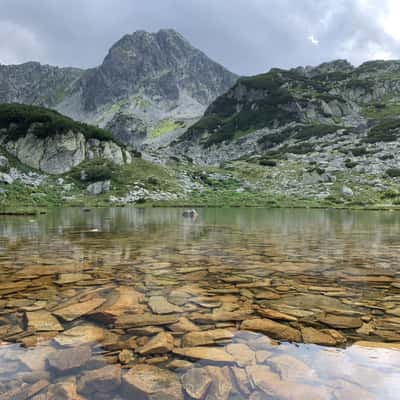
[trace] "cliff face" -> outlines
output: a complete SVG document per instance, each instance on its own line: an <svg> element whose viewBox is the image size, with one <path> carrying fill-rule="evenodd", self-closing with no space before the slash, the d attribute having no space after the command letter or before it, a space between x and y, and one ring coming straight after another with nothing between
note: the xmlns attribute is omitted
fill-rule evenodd
<svg viewBox="0 0 400 400"><path fill-rule="evenodd" d="M106 161L110 161L119 166L131 162L131 155L125 148L114 140L109 132L100 129L76 122L54 111L41 107L12 104L10 105L0 105L0 149L15 157L19 162L43 172L54 175L66 173L84 161L96 159Z"/></svg>
<svg viewBox="0 0 400 400"><path fill-rule="evenodd" d="M51 107L75 119L101 126L118 127L117 135L128 144L138 144L151 137L162 123L165 127L166 120L171 128L179 121L185 124L201 116L207 106L217 97L229 89L237 79L235 75L210 59L203 53L189 44L180 34L172 30L162 30L156 33L139 31L121 38L111 49L99 67L87 70L82 70L71 68L60 68L31 63L14 66L0 66L0 103L13 102ZM122 127L121 113L125 116Z"/></svg>

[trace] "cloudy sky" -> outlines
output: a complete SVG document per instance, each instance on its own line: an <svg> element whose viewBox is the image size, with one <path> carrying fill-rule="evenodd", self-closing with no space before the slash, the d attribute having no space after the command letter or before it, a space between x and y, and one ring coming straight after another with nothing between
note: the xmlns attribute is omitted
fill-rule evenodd
<svg viewBox="0 0 400 400"><path fill-rule="evenodd" d="M110 46L124 34L140 29L155 31L161 28L174 28L182 34L194 45L233 71L240 74L253 74L263 72L272 67L291 67L299 65L313 65L336 58L348 58L354 65L370 59L400 58L400 0L395 0L0 0L0 63L9 64L34 60L49 64L67 66L90 67L100 64Z"/></svg>

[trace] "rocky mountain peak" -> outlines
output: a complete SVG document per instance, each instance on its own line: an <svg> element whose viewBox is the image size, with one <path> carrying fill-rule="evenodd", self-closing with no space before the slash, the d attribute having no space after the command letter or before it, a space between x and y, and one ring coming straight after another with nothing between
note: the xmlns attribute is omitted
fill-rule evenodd
<svg viewBox="0 0 400 400"><path fill-rule="evenodd" d="M113 45L100 67L87 72L83 80L83 105L86 110L93 111L105 104L118 101L131 95L139 93L149 98L170 101L177 101L183 92L192 97L200 103L206 105L216 97L232 86L236 79L236 76L208 58L205 54L192 46L182 35L171 29L164 29L154 33L139 31L124 36Z"/></svg>

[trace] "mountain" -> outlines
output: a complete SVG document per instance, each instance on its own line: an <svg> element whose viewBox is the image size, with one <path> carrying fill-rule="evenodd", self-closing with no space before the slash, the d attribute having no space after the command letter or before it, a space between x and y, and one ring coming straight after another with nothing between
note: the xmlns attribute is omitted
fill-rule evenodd
<svg viewBox="0 0 400 400"><path fill-rule="evenodd" d="M181 131L201 116L208 105L217 97L228 90L235 82L237 77L194 47L178 33L173 30L161 30L155 34L141 31L123 37L112 47L99 67L86 70L71 68L60 68L31 63L14 66L0 65L0 103L15 102L51 107L72 118L107 128L115 132L117 138L129 144L137 144L147 139L153 139L168 132Z"/></svg>
<svg viewBox="0 0 400 400"><path fill-rule="evenodd" d="M353 132L353 136L366 135L371 138L381 125L397 126L400 103L400 61L373 61L365 63L356 68L344 60L338 60L316 67L297 68L290 70L272 69L267 73L255 76L242 78L229 90L213 102L207 109L203 117L196 123L181 137L177 147L193 155L193 143L199 147L200 158L207 162L208 153L214 153L209 162L215 162L217 152L222 158L238 158L244 155L261 155L267 151L282 147L288 141L295 143L309 143L310 139L324 136L339 131ZM236 144L237 150L225 153L221 149Z"/></svg>

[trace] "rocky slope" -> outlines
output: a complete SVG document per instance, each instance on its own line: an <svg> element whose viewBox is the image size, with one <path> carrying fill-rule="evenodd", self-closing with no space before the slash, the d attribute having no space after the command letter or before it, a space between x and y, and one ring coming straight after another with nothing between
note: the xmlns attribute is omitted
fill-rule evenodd
<svg viewBox="0 0 400 400"><path fill-rule="evenodd" d="M263 143L264 150L292 138L305 139L326 134L326 129L322 132L318 127L330 125L330 132L344 128L356 128L360 131L368 132L371 127L378 124L385 118L395 118L400 106L399 100L400 90L400 61L376 61L365 63L356 69L343 59L315 67L299 68L288 70L273 69L265 74L240 79L232 88L209 106L202 119L191 127L182 139L188 143L195 141L205 149L225 143L239 142L248 135L263 130L261 136L270 135ZM310 136L298 135L298 131L310 126L315 132ZM261 146L256 152L263 152Z"/></svg>
<svg viewBox="0 0 400 400"><path fill-rule="evenodd" d="M114 141L110 133L100 129L77 123L53 111L41 107L12 104L8 105L0 105L0 148L17 159L22 163L30 167L46 173L56 175L68 172L86 160L100 159L107 160L119 165L131 162L131 155L126 149Z"/></svg>
<svg viewBox="0 0 400 400"><path fill-rule="evenodd" d="M137 145L148 139L152 140L166 133L181 129L200 117L210 103L234 84L237 77L193 47L179 34L172 30L161 30L155 34L141 31L125 36L113 46L99 67L87 70L43 66L37 63L30 63L14 66L0 66L0 102L16 102L28 104L42 105L53 108L75 119L111 129L117 138L128 144Z"/></svg>

